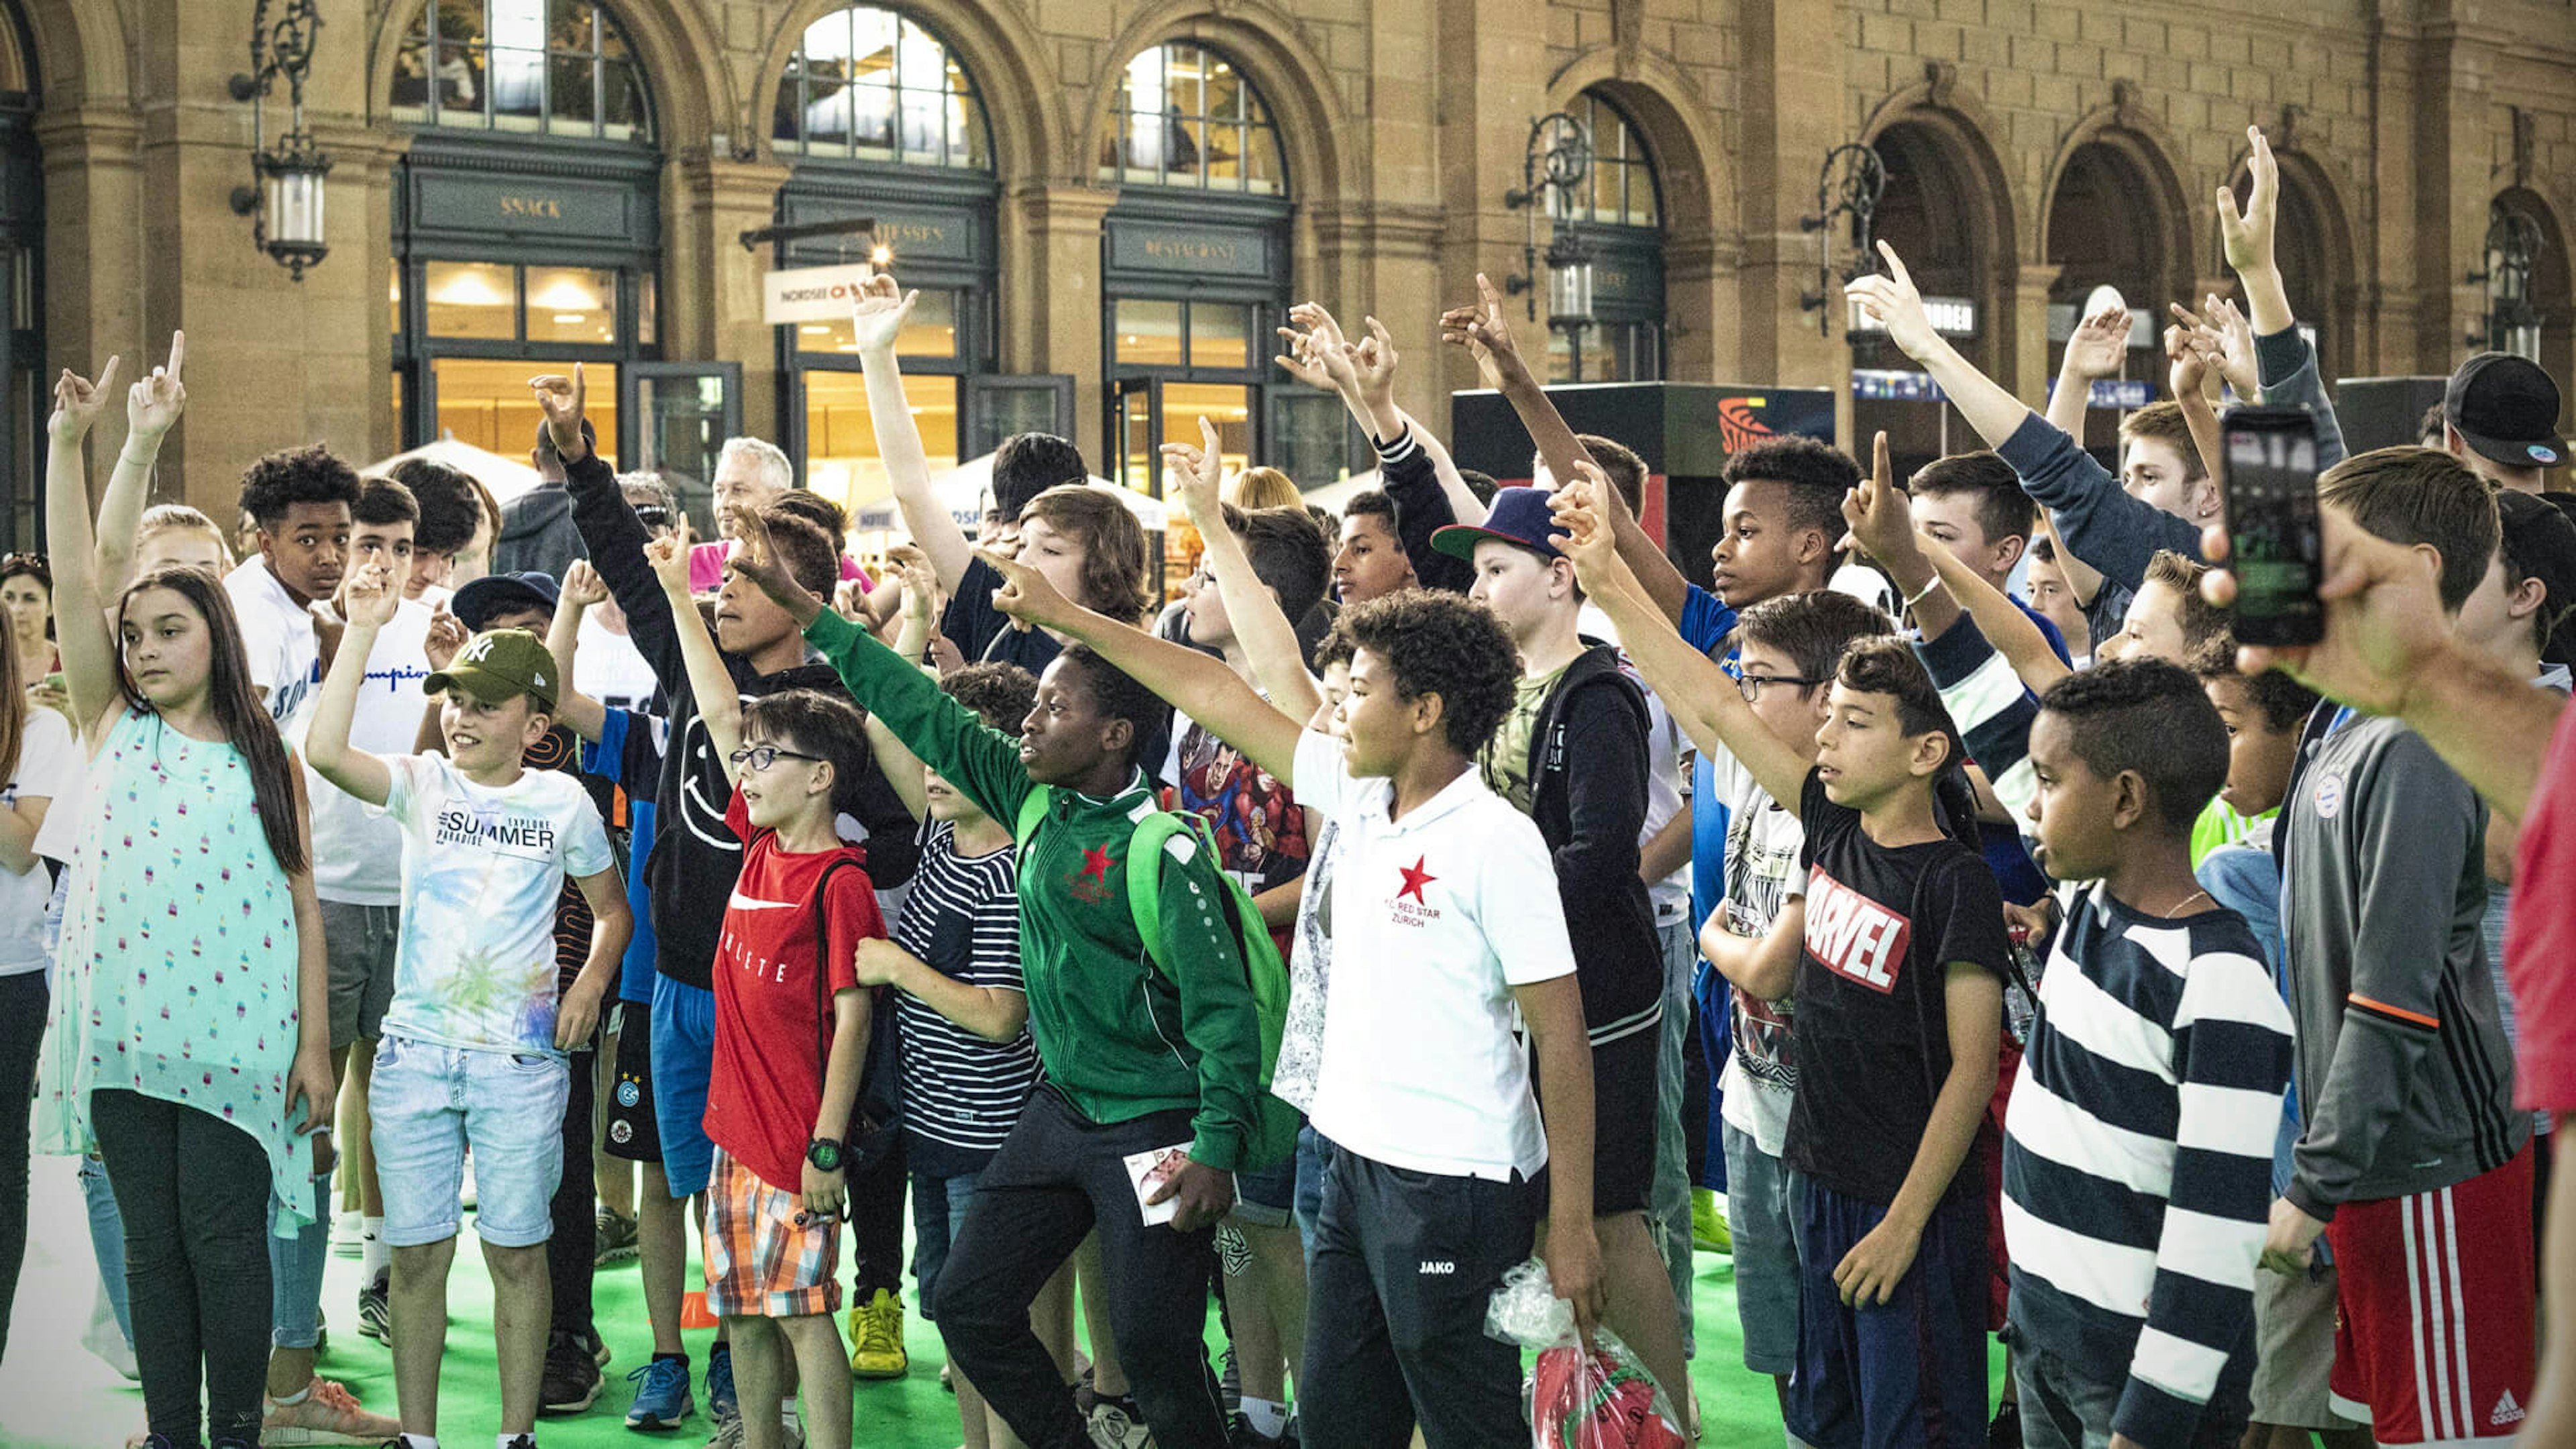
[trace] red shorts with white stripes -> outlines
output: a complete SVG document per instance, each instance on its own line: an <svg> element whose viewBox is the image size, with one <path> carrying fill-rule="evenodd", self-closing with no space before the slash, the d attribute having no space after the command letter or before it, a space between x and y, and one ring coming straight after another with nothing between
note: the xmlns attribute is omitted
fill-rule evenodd
<svg viewBox="0 0 2576 1449"><path fill-rule="evenodd" d="M2331 1385L2336 1413L2371 1425L2381 1446L2512 1440L2524 1420L2535 1373L2533 1162L2528 1146L2504 1166L2447 1188L2400 1198L2346 1203L2325 1230L2339 1273L2337 1340Z"/></svg>

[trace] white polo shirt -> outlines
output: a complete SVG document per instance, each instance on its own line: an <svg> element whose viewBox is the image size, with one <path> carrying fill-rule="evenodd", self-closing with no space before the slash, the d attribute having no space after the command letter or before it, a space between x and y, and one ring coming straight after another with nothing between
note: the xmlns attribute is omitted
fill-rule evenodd
<svg viewBox="0 0 2576 1449"><path fill-rule="evenodd" d="M272 719L282 724L292 719L319 682L319 651L314 621L308 609L294 600L261 557L254 557L225 576L223 584L233 606L253 685L266 691L266 705Z"/></svg>
<svg viewBox="0 0 2576 1449"><path fill-rule="evenodd" d="M1351 777L1336 738L1309 730L1296 751L1294 788L1300 803L1337 822L1339 845L1327 903L1335 964L1328 982L1323 1045L1311 1116L1315 1128L1342 1149L1405 1170L1500 1180L1536 1174L1548 1155L1511 988L1574 974L1575 968L1552 861L1536 824L1488 788L1472 768L1400 820L1389 821L1392 782Z"/></svg>

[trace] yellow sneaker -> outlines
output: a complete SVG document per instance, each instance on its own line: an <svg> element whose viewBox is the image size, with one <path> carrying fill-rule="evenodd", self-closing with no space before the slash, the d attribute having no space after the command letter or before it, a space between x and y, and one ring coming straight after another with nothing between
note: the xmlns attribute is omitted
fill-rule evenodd
<svg viewBox="0 0 2576 1449"><path fill-rule="evenodd" d="M904 1310L900 1299L888 1290L879 1289L868 1302L851 1306L848 1323L852 1351L850 1361L852 1376L864 1379L890 1379L904 1377L908 1370L908 1358L903 1339Z"/></svg>
<svg viewBox="0 0 2576 1449"><path fill-rule="evenodd" d="M1723 1203L1711 1189L1694 1188L1691 1194L1692 1236L1696 1251L1731 1256L1731 1233L1725 1216Z"/></svg>

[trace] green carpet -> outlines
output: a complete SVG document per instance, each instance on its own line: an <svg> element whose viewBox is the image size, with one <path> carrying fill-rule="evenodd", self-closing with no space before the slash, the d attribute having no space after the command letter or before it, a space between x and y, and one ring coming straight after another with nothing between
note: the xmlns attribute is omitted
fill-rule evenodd
<svg viewBox="0 0 2576 1449"><path fill-rule="evenodd" d="M141 1391L78 1345L95 1297L95 1275L81 1196L68 1160L36 1160L28 1258L17 1296L6 1362L0 1364L0 1449L116 1449L144 1423ZM1700 1342L1692 1374L1701 1399L1704 1444L1729 1449L1782 1442L1773 1386L1743 1368L1731 1276L1725 1258L1701 1254L1694 1296ZM702 1412L679 1432L656 1436L630 1433L622 1421L633 1391L623 1376L646 1359L650 1343L636 1266L631 1260L596 1274L596 1312L601 1331L615 1353L598 1404L583 1414L539 1421L539 1442L557 1449L698 1445L713 1431ZM462 1246L450 1287L451 1328L442 1384L442 1442L446 1449L482 1449L498 1429L498 1391L490 1326L491 1286L471 1241ZM906 1332L913 1372L902 1380L857 1384L853 1439L869 1449L954 1449L961 1437L953 1400L938 1387L941 1346L934 1326L908 1315ZM323 1300L331 1337L321 1371L345 1383L374 1413L396 1412L389 1351L356 1332L357 1259L332 1258ZM685 1335L700 1382L710 1330Z"/></svg>

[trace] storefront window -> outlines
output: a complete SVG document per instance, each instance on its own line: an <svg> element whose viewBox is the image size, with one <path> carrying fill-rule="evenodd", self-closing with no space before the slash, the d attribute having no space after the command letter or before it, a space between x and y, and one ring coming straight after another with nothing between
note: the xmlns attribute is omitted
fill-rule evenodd
<svg viewBox="0 0 2576 1449"><path fill-rule="evenodd" d="M526 336L528 341L613 345L617 339L617 274L613 270L555 267L529 268L526 273Z"/></svg>
<svg viewBox="0 0 2576 1449"><path fill-rule="evenodd" d="M391 101L396 120L416 124L640 142L652 140L649 104L627 36L607 8L584 0L434 0L399 49Z"/></svg>
<svg viewBox="0 0 2576 1449"><path fill-rule="evenodd" d="M425 268L428 333L433 337L461 339L516 340L518 308L515 268L505 263L429 262Z"/></svg>
<svg viewBox="0 0 2576 1449"><path fill-rule="evenodd" d="M437 434L515 461L529 457L541 417L529 385L532 370L527 361L442 357L434 359L431 367L437 407ZM588 363L584 368L587 387L586 414L596 431L600 456L613 467L617 463L618 367L610 363Z"/></svg>
<svg viewBox="0 0 2576 1449"><path fill-rule="evenodd" d="M883 530L870 526L891 497L891 486L877 446L862 373L818 370L805 374L806 487L836 502L850 513L854 532L865 534ZM907 375L902 379L905 397L934 478L960 463L958 418L960 379L954 376Z"/></svg>
<svg viewBox="0 0 2576 1449"><path fill-rule="evenodd" d="M898 357L951 358L958 356L958 293L947 291L922 290L896 343ZM796 327L796 343L799 353L829 353L856 356L857 350L852 323L845 318L824 322L807 322Z"/></svg>
<svg viewBox="0 0 2576 1449"><path fill-rule="evenodd" d="M808 27L781 80L773 121L773 138L780 151L811 156L984 170L991 166L980 103L966 73L934 34L910 18L875 6L856 6L821 18Z"/></svg>
<svg viewBox="0 0 2576 1449"><path fill-rule="evenodd" d="M1125 66L1113 107L1115 124L1104 140L1098 176L1123 185L1165 185L1268 196L1284 193L1284 168L1269 111L1256 90L1225 56L1188 42L1171 42L1139 53Z"/></svg>

